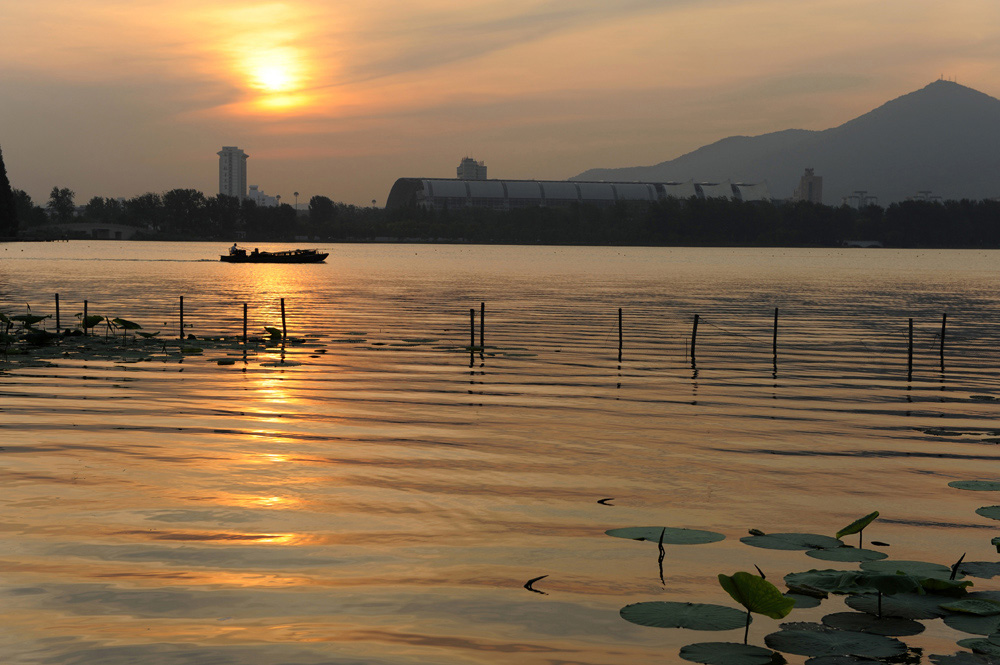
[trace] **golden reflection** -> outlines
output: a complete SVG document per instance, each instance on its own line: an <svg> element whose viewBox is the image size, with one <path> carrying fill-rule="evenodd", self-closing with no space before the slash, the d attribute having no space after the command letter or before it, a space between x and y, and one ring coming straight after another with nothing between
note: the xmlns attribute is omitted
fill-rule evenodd
<svg viewBox="0 0 1000 665"><path fill-rule="evenodd" d="M219 500L218 503L224 505L251 508L288 509L302 506L302 500L290 497L270 496L248 496L230 495Z"/></svg>

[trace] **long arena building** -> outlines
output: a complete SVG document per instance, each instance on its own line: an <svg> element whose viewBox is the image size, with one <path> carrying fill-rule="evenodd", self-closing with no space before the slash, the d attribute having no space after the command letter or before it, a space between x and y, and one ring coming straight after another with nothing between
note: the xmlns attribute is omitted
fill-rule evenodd
<svg viewBox="0 0 1000 665"><path fill-rule="evenodd" d="M437 209L471 207L504 210L537 206L567 206L575 203L608 206L627 201L654 201L671 197L685 200L692 197L752 201L771 201L766 181L758 184L734 183L697 183L690 181L682 183L602 182L515 180L400 178L394 184L388 196L386 208L417 206Z"/></svg>

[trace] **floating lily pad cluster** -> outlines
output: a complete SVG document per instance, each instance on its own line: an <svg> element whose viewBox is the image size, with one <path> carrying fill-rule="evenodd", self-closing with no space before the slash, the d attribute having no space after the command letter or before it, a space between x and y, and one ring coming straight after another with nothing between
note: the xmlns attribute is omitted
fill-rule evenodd
<svg viewBox="0 0 1000 665"><path fill-rule="evenodd" d="M813 559L857 564L856 570L815 569L787 574L783 580L788 591L784 594L759 571L718 575L721 586L743 610L706 603L653 601L629 604L619 611L623 619L642 626L710 631L744 628L744 642L705 642L684 646L679 653L683 659L708 665L772 665L783 662L782 653L809 657L808 665L838 665L901 658L909 651L902 639L925 631L924 621L940 619L951 628L980 637L958 641L959 646L970 650L949 656L929 656L936 665L1000 665L1000 591L969 591L973 584L965 575L987 579L1000 574L1000 562L964 562L964 557L953 565L889 559L885 552L863 548L862 532L880 516L877 510L847 525L833 536L805 533L765 533L754 528L741 542L757 548L803 551ZM655 526L612 529L606 532L610 536L657 543L660 551L660 575L663 580L664 545L698 545L723 541L724 534L687 528ZM831 594L842 595L849 610L823 616L822 623L796 621L781 624L779 630L763 637L766 648L748 643L752 613L782 620L796 609L816 607ZM1000 491L1000 481L958 481L951 486L962 489ZM1000 506L989 506L976 511L987 518L1000 519ZM842 538L857 534L857 548L846 544ZM870 541L872 546L887 547L886 542ZM993 541L1000 549L1000 536Z"/></svg>

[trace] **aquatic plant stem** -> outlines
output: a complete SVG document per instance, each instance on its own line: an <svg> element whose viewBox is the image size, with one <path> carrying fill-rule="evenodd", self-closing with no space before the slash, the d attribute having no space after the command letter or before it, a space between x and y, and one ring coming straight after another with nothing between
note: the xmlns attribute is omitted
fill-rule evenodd
<svg viewBox="0 0 1000 665"><path fill-rule="evenodd" d="M744 641L744 645L748 644L748 639L749 629L751 621L751 613L749 609L747 612L747 616L745 628Z"/></svg>

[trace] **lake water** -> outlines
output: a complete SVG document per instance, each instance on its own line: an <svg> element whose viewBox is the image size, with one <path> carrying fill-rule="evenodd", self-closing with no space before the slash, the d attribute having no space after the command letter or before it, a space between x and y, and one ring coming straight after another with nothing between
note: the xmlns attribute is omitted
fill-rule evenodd
<svg viewBox="0 0 1000 665"><path fill-rule="evenodd" d="M658 599L734 605L715 577L758 566L783 590L783 575L812 568L856 568L740 543L749 529L830 534L875 509L882 516L863 533L896 560L997 561L994 523L973 511L998 499L947 487L949 481L999 477L1000 251L945 251L333 245L323 265L228 265L216 260L226 248L208 243L79 242L0 245L0 312L52 314L58 292L64 329L78 312L130 319L167 342L82 353L75 337L40 362L16 355L0 366L0 662L22 664L475 665L479 664L596 665L678 662L678 648L699 641L742 641L742 629L716 633L634 626L619 617L620 607ZM242 350L237 342L203 342L204 354L178 355L179 297L184 296L185 336L239 336L246 302L251 336L281 325L280 299L285 299L288 336L305 341ZM607 528L656 525L715 530L727 539L709 545L667 546L661 585L655 543L610 538ZM936 621L905 643L928 654L952 654L964 635ZM818 608L793 611L788 620L812 621L844 607L840 596ZM475 344L479 344L479 303L486 305L484 351L470 350L470 309L476 309ZM757 616L749 640L758 645L780 622ZM915 327L913 372L906 366L909 317ZM699 315L695 364L690 355L693 315ZM772 354L774 308L779 308L777 357ZM940 336L943 313L948 314L942 367ZM975 579L975 590L997 588L996 581ZM620 358L618 307L624 311Z"/></svg>

